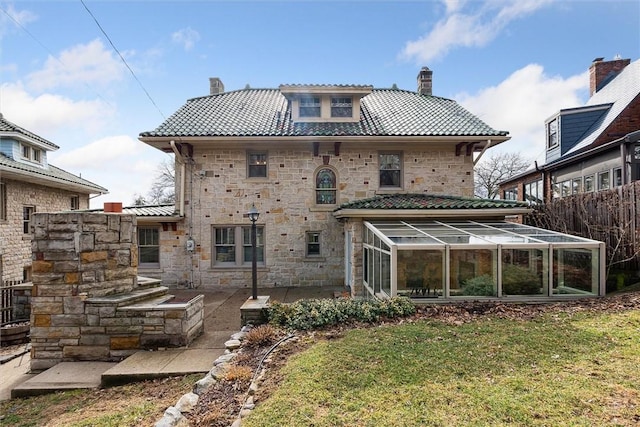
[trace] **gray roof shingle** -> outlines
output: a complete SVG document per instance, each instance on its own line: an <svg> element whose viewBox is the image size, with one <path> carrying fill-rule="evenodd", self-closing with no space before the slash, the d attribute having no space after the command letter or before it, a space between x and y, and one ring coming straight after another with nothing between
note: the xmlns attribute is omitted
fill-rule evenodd
<svg viewBox="0 0 640 427"><path fill-rule="evenodd" d="M190 99L155 130L140 133L140 137L239 137L272 136L276 137L295 136L500 136L506 136L508 132L495 130L452 100L434 96L424 96L410 91L395 89L373 89L371 93L362 98L360 120L354 123L294 123L292 119L291 104L278 89L245 89Z"/></svg>
<svg viewBox="0 0 640 427"><path fill-rule="evenodd" d="M26 163L13 160L0 153L0 171L13 172L20 175L29 175L50 183L52 187L56 187L60 184L66 186L78 187L78 189L82 189L90 193L108 193L107 189L87 180L72 174L64 170L50 164L45 168L30 165Z"/></svg>
<svg viewBox="0 0 640 427"><path fill-rule="evenodd" d="M15 133L38 142L48 147L52 150L57 150L59 147L51 142L21 127L5 119L3 115L0 112L0 133Z"/></svg>

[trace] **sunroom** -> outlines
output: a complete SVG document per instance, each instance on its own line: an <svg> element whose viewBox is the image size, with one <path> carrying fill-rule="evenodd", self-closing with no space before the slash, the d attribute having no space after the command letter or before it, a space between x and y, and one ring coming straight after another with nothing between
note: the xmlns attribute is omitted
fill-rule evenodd
<svg viewBox="0 0 640 427"><path fill-rule="evenodd" d="M416 218L404 220L394 219L371 219L363 221L363 283L366 294L384 298L400 295L431 302L449 300L507 298L514 300L530 300L605 295L605 243L506 221L461 219L432 220Z"/></svg>

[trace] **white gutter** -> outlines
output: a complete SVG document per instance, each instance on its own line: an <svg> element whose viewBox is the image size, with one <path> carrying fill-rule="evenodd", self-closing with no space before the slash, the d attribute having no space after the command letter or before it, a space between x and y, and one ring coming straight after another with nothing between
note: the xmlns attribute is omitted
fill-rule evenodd
<svg viewBox="0 0 640 427"><path fill-rule="evenodd" d="M180 177L179 200L179 211L180 217L184 217L184 208L185 204L184 200L185 192L185 179L186 167L184 158L176 146L175 141L171 139L170 144L173 151L176 159L180 165Z"/></svg>
<svg viewBox="0 0 640 427"><path fill-rule="evenodd" d="M486 144L476 159L474 160L473 164L474 168L484 154L486 150L492 146L492 142L494 142L490 139L488 139Z"/></svg>

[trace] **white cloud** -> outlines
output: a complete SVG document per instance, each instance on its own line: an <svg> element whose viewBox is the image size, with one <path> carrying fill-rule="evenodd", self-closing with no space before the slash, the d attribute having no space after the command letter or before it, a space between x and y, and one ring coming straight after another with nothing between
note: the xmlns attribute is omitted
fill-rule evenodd
<svg viewBox="0 0 640 427"><path fill-rule="evenodd" d="M446 13L444 18L437 22L431 31L416 40L408 41L398 57L404 60L414 60L418 63L425 63L444 56L452 49L459 47L479 47L484 46L490 42L512 21L532 13L554 0L526 0L486 1L482 3L453 0L443 0L446 7Z"/></svg>
<svg viewBox="0 0 640 427"><path fill-rule="evenodd" d="M172 33L172 41L183 46L184 50L189 51L194 47L195 43L199 41L201 37L199 33L191 28L187 27Z"/></svg>
<svg viewBox="0 0 640 427"><path fill-rule="evenodd" d="M3 8L6 13L0 13L0 40L6 35L20 27L26 27L28 24L37 20L38 16L28 10L17 10L12 3Z"/></svg>
<svg viewBox="0 0 640 427"><path fill-rule="evenodd" d="M26 80L28 86L31 90L40 91L63 87L76 87L82 84L101 86L123 79L126 69L122 62L112 50L105 48L104 44L98 38L86 44L79 44L61 52L58 57L49 56L42 69L28 75Z"/></svg>
<svg viewBox="0 0 640 427"><path fill-rule="evenodd" d="M33 95L26 90L21 82L3 84L0 88L0 107L7 120L11 121L44 137L48 134L71 128L79 128L91 132L103 126L107 118L114 114L113 108L105 102L100 100L83 100L77 101L61 95L48 93Z"/></svg>
<svg viewBox="0 0 640 427"><path fill-rule="evenodd" d="M459 103L495 129L510 131L511 140L500 145L496 150L519 153L528 158L540 162L544 159L545 143L544 121L561 109L582 106L585 101L584 97L589 88L589 77L587 72L565 78L545 75L542 65L531 64L516 71L497 86L486 88L475 94L460 93L454 97Z"/></svg>
<svg viewBox="0 0 640 427"><path fill-rule="evenodd" d="M91 206L95 208L102 207L104 202L121 202L126 206L132 204L135 194L147 194L155 177L157 167L168 155L154 149L127 135L117 135L103 138L80 147L63 153L58 152L51 155L51 163L61 168L91 181L108 189L110 193L91 200Z"/></svg>

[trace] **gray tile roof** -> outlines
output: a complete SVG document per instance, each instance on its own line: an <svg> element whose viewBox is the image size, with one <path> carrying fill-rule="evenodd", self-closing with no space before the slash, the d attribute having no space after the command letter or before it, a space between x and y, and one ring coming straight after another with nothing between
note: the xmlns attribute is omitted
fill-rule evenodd
<svg viewBox="0 0 640 427"><path fill-rule="evenodd" d="M0 153L0 172L12 173L22 177L28 177L40 181L44 185L50 186L56 188L63 188L72 189L76 191L83 191L89 194L94 193L108 193L107 189L87 180L72 174L64 170L50 164L45 168L30 165L26 163L16 161L5 156L4 154Z"/></svg>
<svg viewBox="0 0 640 427"><path fill-rule="evenodd" d="M370 198L345 203L339 206L336 210L347 209L387 209L392 210L405 209L418 210L422 209L427 210L459 209L463 210L474 209L520 209L529 207L526 203L522 202L502 200L471 198L441 195L434 195L418 193L404 193L398 194L380 195Z"/></svg>
<svg viewBox="0 0 640 427"><path fill-rule="evenodd" d="M371 93L362 98L360 120L355 123L293 123L291 105L279 89L245 89L190 99L155 130L140 133L140 137L231 137L272 136L276 137L295 136L500 136L506 136L508 132L495 130L452 100L440 97L420 95L414 92L396 89L373 89Z"/></svg>
<svg viewBox="0 0 640 427"><path fill-rule="evenodd" d="M15 133L38 142L48 147L52 150L57 150L59 147L51 142L21 127L5 119L3 115L0 112L0 133Z"/></svg>

